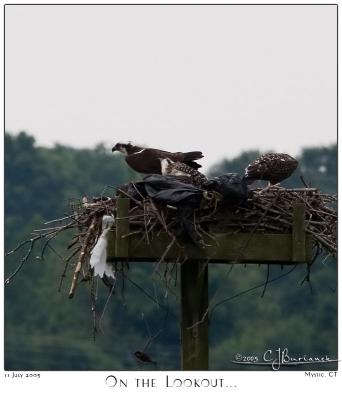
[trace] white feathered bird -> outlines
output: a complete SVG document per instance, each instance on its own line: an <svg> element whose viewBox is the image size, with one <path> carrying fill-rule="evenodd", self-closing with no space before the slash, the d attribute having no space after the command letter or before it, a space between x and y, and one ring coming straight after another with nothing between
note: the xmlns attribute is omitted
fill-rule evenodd
<svg viewBox="0 0 342 400"><path fill-rule="evenodd" d="M115 279L115 275L113 270L111 264L107 262L107 235L110 229L113 225L115 221L113 216L108 215L104 215L102 221L102 232L96 244L92 250L90 260L90 265L94 270L94 276L100 276L102 279L104 275Z"/></svg>

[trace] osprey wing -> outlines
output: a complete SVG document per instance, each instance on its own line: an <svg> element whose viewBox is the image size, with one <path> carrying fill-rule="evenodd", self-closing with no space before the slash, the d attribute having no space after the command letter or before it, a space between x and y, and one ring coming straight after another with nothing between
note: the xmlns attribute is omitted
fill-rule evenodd
<svg viewBox="0 0 342 400"><path fill-rule="evenodd" d="M152 174L161 174L160 162L160 158L164 158L166 157L164 153L168 153L160 150L154 149L143 149L131 154L126 157L126 161L130 167L136 171L141 173Z"/></svg>
<svg viewBox="0 0 342 400"><path fill-rule="evenodd" d="M131 152L126 156L126 161L132 168L138 172L151 174L152 173L161 174L160 160L169 159L174 162L182 162L196 169L197 169L201 166L193 161L204 156L201 152L196 152L180 153L182 152L173 153L157 149L151 148L137 148L137 151Z"/></svg>

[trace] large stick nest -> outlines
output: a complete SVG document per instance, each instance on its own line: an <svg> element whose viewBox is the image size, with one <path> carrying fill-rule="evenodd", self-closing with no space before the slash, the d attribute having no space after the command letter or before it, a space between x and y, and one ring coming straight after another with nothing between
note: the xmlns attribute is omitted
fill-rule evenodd
<svg viewBox="0 0 342 400"><path fill-rule="evenodd" d="M189 237L200 246L205 246L206 237L213 237L213 232L251 232L286 233L291 232L294 205L302 202L305 206L305 231L314 238L316 246L336 258L337 252L337 221L336 202L338 198L334 195L321 193L318 189L312 188L288 189L280 187L272 187L268 189L253 189L252 196L242 205L233 207L225 205L215 193L208 193L198 209L193 210L191 215L194 237ZM90 254L102 232L102 218L106 215L112 215L115 219L117 212L117 198L122 197L129 197L131 201L131 208L128 216L132 230L135 234L140 232L143 238L148 244L153 236L157 235L162 231L166 231L170 236L170 244L180 241L184 249L184 238L177 227L177 223L180 212L176 207L155 203L151 198L140 195L138 199L130 196L124 188L118 188L116 196L87 199L70 205L72 213L65 217L51 221L45 222L46 227L34 231L31 238L21 243L13 250L6 254L12 254L24 245L29 244L29 249L18 267L7 279L7 284L18 273L29 257L36 242L42 239L42 259L46 250L51 246L51 242L63 232L73 230L72 239L63 257L65 264L62 280L66 275L67 267L73 262L75 268L68 297L73 297L81 272L84 280L92 276L92 270L89 264Z"/></svg>

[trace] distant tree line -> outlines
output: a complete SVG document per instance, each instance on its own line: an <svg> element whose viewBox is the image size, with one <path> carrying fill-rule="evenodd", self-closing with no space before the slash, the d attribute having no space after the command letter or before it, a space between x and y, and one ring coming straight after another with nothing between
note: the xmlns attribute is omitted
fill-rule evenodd
<svg viewBox="0 0 342 400"><path fill-rule="evenodd" d="M12 370L107 370L140 368L132 356L133 352L142 348L148 339L146 321L153 332L163 327L162 332L151 346L151 354L160 369L179 369L179 328L177 320L171 316L165 319L165 310L152 301L139 287L169 305L176 317L179 313L178 299L164 299L163 289L150 279L153 268L149 264L130 265L130 276L137 285L118 288L101 318L101 329L95 343L92 339L92 322L89 299L89 290L79 290L73 301L68 299L66 286L60 294L57 289L63 267L60 257L69 238L65 237L55 244L43 260L33 257L5 292L5 368ZM260 353L270 347L287 346L293 353L337 356L337 324L336 265L334 260L321 257L312 270L313 295L306 285L301 283L305 274L305 268L299 266L294 273L270 287L262 299L257 290L218 307L210 322L211 369L237 369L231 361L235 353ZM60 145L49 148L37 146L33 137L21 131L18 135L5 134L5 250L9 250L25 238L44 221L62 216L69 211L69 201L78 201L84 196L113 195L115 186L139 177L120 158L115 156L101 144L92 149L77 149ZM325 147L313 147L302 149L298 171L284 184L294 187L302 186L300 175L312 186L331 193L337 190L337 145ZM229 266L210 267L210 296L220 287L221 300L263 281L265 277L265 266L236 266L228 273ZM208 171L213 176L228 172L243 172L246 165L258 155L258 151L247 151L234 158L220 161ZM98 292L98 313L103 312L108 295L108 290L99 283ZM23 253L6 259L5 272L9 273L16 267ZM273 266L270 273L275 275L281 272L281 266Z"/></svg>

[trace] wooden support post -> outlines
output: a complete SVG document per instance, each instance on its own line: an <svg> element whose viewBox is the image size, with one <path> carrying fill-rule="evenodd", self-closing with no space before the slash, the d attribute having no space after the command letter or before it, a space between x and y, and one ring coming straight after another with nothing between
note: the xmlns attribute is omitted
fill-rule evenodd
<svg viewBox="0 0 342 400"><path fill-rule="evenodd" d="M208 345L208 317L207 313L208 309L208 265L202 260L197 260L189 259L181 265L181 313L182 319L181 324L182 370L208 370L208 360L209 356Z"/></svg>
<svg viewBox="0 0 342 400"><path fill-rule="evenodd" d="M306 256L306 245L305 240L306 242L305 221L305 205L302 203L295 203L293 210L293 216L292 239L292 261L297 262L305 262L307 257Z"/></svg>
<svg viewBox="0 0 342 400"><path fill-rule="evenodd" d="M129 214L130 204L130 199L126 198L118 198L117 201L116 229L116 234L115 251L116 257L121 258L128 258L128 238L122 237L128 234L130 230L128 214Z"/></svg>

